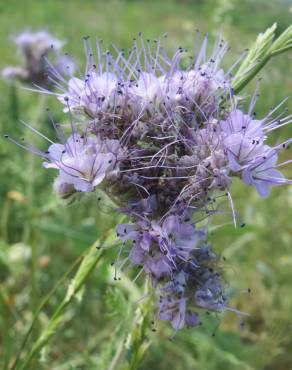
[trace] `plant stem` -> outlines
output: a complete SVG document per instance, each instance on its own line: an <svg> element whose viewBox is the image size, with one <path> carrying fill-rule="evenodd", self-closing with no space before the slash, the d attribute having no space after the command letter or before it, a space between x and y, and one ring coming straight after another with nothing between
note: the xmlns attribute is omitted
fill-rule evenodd
<svg viewBox="0 0 292 370"><path fill-rule="evenodd" d="M37 232L33 230L31 221L33 216L32 211L34 210L35 202L34 196L35 190L35 176L34 178L36 160L35 156L29 153L28 160L28 166L26 180L26 197L28 202L25 216L26 222L24 227L22 240L26 244L30 245L31 251L31 261L30 265L31 269L31 303L32 311L34 314L37 310L38 304L38 241ZM36 105L36 109L33 111L31 121L32 124L36 130L39 128L42 122L42 115L44 114L44 110L46 101L46 96L41 94ZM32 136L33 132L29 134L28 139Z"/></svg>
<svg viewBox="0 0 292 370"><path fill-rule="evenodd" d="M149 313L152 311L152 307L151 286L150 281L146 281L145 288L145 297L143 302L137 307L132 327L125 345L126 352L124 356L126 364L121 368L124 370L136 370L141 363L143 358L146 351L150 345L150 341L147 336L147 330L150 326L150 317Z"/></svg>
<svg viewBox="0 0 292 370"><path fill-rule="evenodd" d="M103 241L98 242L93 244L89 249L80 265L79 269L77 271L75 276L72 280L67 290L67 293L60 305L57 308L53 314L47 325L33 345L31 349L25 358L19 369L21 370L25 370L29 368L29 365L32 360L40 351L51 339L57 331L64 323L64 314L65 310L72 301L76 296L78 292L85 283L95 267L98 262L99 262L103 255L104 250L97 250L97 245L100 246L103 244L112 242L113 237L111 236Z"/></svg>
<svg viewBox="0 0 292 370"><path fill-rule="evenodd" d="M292 49L292 25L289 26L279 37L275 39L275 35L277 27L277 23L275 23L264 32L259 34L256 40L250 49L246 57L241 64L236 73L233 80L232 85L235 94L238 94L259 72L267 63L271 58Z"/></svg>
<svg viewBox="0 0 292 370"><path fill-rule="evenodd" d="M10 97L9 101L10 103L9 108L11 120L13 122L17 122L19 119L19 101L17 91L17 87L15 83L13 82L11 85L9 93L10 93Z"/></svg>
<svg viewBox="0 0 292 370"><path fill-rule="evenodd" d="M11 314L9 308L9 306L6 301L6 298L3 293L1 289L0 290L0 301L2 308L2 325L3 333L2 331L3 351L3 360L2 362L3 370L7 370L8 368L9 361L9 357L11 350Z"/></svg>
<svg viewBox="0 0 292 370"><path fill-rule="evenodd" d="M11 199L10 200L6 193L6 195L2 209L1 226L1 236L7 243L8 241L8 222L10 213L11 205Z"/></svg>
<svg viewBox="0 0 292 370"><path fill-rule="evenodd" d="M27 158L28 166L26 178L26 197L28 201L27 215L28 219L25 226L22 239L24 243L28 243L30 239L32 230L31 225L30 218L34 215L30 214L34 207L35 179L34 172L35 174L35 168L36 156L28 152L28 160ZM34 110L32 114L31 123L36 130L40 129L40 125L42 122L42 115L44 114L44 110L46 102L46 97L44 94L40 94L39 99L36 110ZM35 135L32 131L28 137L29 139Z"/></svg>
<svg viewBox="0 0 292 370"><path fill-rule="evenodd" d="M30 326L22 342L16 358L12 366L11 365L11 370L12 370L16 369L22 352L36 323L40 312L45 306L61 284L68 276L69 275L84 256L82 255L76 259L70 267L65 273L57 282L55 285L43 300L37 309L34 315L34 317Z"/></svg>
<svg viewBox="0 0 292 370"><path fill-rule="evenodd" d="M124 351L124 346L125 342L124 338L122 338L119 343L115 354L107 370L115 370L116 366L119 364Z"/></svg>

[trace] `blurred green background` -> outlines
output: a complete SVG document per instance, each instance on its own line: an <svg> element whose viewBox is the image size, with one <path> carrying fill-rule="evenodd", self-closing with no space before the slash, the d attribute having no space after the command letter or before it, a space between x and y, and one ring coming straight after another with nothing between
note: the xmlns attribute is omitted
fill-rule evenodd
<svg viewBox="0 0 292 370"><path fill-rule="evenodd" d="M244 327L240 329L236 315L227 312L221 318L205 317L203 328L179 332L173 341L169 341L170 327L161 323L156 333L148 333L153 343L147 352L141 369L162 370L171 368L177 370L283 370L292 369L292 257L291 244L292 188L275 188L268 200L261 199L254 190L235 183L232 191L237 208L246 224L244 229L235 229L231 223L214 228L211 237L216 251L227 259L223 269L230 287L231 305L249 313ZM39 303L81 253L107 229L116 223L116 216L105 202L97 203L94 197L89 196L74 205L66 206L52 192L53 174L41 168L41 160L0 138L1 165L0 170L1 214L0 235L0 360L4 370L11 365ZM259 32L264 30L274 22L278 22L278 33L291 23L292 5L291 0L174 0L114 1L72 0L68 1L48 0L0 0L0 69L9 64L18 64L18 58L9 37L29 28L33 30L44 28L57 37L68 41L65 48L82 64L84 60L82 35L102 38L106 44L114 43L120 47L129 47L132 39L140 30L149 39L168 33L170 50L180 45L191 48L197 27L202 33L209 31L212 40L221 31L230 44L231 50L226 57L225 64L230 65L255 38ZM29 369L52 369L56 370L79 369L113 370L112 363L119 341L125 336L135 307L131 300L127 283L113 281L111 265L115 251L109 251L103 264L94 271L79 299L71 304L64 319L64 326ZM18 121L22 119L40 128L42 132L52 134L47 114L37 93L14 88L0 80L0 114L1 134L9 133L17 137L24 135L24 128ZM261 95L256 108L259 117L290 94L292 85L291 53L276 57L262 72ZM60 286L40 315L32 340L40 333L68 286L68 277ZM50 107L56 120L63 120L61 108L52 97L44 103ZM292 130L288 126L274 134L273 141L292 136ZM252 83L245 92L247 98L254 87ZM35 137L34 142L44 144ZM220 328L214 332L221 320ZM40 115L35 119L37 109ZM249 287L252 294L246 294Z"/></svg>

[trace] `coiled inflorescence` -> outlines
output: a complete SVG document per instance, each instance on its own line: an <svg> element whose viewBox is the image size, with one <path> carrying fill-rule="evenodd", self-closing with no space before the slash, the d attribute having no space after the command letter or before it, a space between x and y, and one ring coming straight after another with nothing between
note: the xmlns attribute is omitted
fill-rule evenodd
<svg viewBox="0 0 292 370"><path fill-rule="evenodd" d="M195 220L208 217L216 212L216 199L222 196L228 196L236 223L236 216L230 192L233 177L240 177L245 184L254 186L262 197L268 196L271 187L292 182L283 177L277 168L290 161L278 164L278 152L289 147L290 139L273 147L266 144L270 132L290 122L290 117L275 116L276 108L261 119L256 119L252 114L257 96L253 96L248 113L241 112L232 89L232 71L225 72L219 65L228 47L220 39L211 56L206 56L207 36L195 57L187 59L188 52L181 47L170 57L165 50L165 41L154 40L154 48L150 40L145 41L140 35L128 52L114 48L114 52L102 51L101 40L96 43L96 58L88 38L84 38L87 60L85 75L66 77L50 64L50 81L55 83L57 89L54 93L70 115L71 135L66 139L59 125L54 125L62 143L52 143L45 154L33 149L45 159L44 166L58 170L55 186L56 192L65 198L77 192L92 192L98 187L102 189L113 199L117 201L120 211L129 216L130 223L117 225L117 235L129 253L123 265L128 261L138 267L150 277L159 297L158 304L158 318L170 321L176 330L186 326L196 326L200 324L198 310L202 309L219 312L228 307L218 256L207 242L207 227L197 227ZM52 93L42 88L43 93Z"/></svg>

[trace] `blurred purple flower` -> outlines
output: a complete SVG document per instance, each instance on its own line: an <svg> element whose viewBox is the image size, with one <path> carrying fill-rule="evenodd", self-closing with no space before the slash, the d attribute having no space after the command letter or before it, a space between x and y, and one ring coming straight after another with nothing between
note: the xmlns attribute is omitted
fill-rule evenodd
<svg viewBox="0 0 292 370"><path fill-rule="evenodd" d="M8 80L18 80L27 83L32 83L35 85L44 87L49 85L49 81L47 77L47 72L49 68L54 74L59 73L72 75L75 71L73 58L69 58L68 56L60 56L60 52L64 42L54 37L45 30L40 30L35 32L29 31L25 31L14 37L11 38L17 48L18 53L23 60L23 65L14 67L12 66L5 67L2 72L3 79ZM57 55L56 62L48 65L46 57L53 52Z"/></svg>

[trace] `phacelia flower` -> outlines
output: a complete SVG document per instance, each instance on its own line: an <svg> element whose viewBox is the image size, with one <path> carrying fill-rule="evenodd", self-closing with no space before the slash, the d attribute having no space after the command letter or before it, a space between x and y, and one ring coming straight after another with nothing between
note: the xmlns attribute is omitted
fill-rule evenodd
<svg viewBox="0 0 292 370"><path fill-rule="evenodd" d="M49 66L46 57L50 54L52 50L56 53L57 57L56 63L50 65L50 69L55 71L55 73L61 72L62 74L66 74L66 70L69 70L73 73L75 69L72 64L73 60L66 57L61 57L60 54L61 49L64 43L60 40L54 37L44 30L41 30L36 32L29 31L25 31L14 37L12 39L17 48L18 53L23 60L23 65L14 67L13 66L9 66L3 69L2 73L2 77L7 80L18 80L27 83L32 83L39 86L47 86L49 82L46 77Z"/></svg>
<svg viewBox="0 0 292 370"><path fill-rule="evenodd" d="M43 165L47 168L53 168L59 170L59 174L57 179L58 183L58 188L66 186L72 185L76 191L87 192L93 191L104 180L111 177L117 176L118 168L119 142L114 140L101 141L96 137L83 137L76 134L69 137L65 144L52 144L46 153L46 160Z"/></svg>
<svg viewBox="0 0 292 370"><path fill-rule="evenodd" d="M247 114L244 114L237 109L231 111L226 120L219 123L223 132L223 142L227 155L231 171L240 173L244 182L249 185L254 185L261 196L265 197L269 195L271 186L275 186L290 183L290 180L285 179L281 172L277 170L278 153L289 146L290 140L274 147L264 144L268 137L268 132L275 129L280 126L290 123L289 117L283 119L269 120L269 116L261 120L255 120Z"/></svg>
<svg viewBox="0 0 292 370"><path fill-rule="evenodd" d="M160 223L156 221L148 222L142 220L133 225L127 225L123 224L118 226L117 231L119 237L124 241L131 240L132 246L130 254L130 258L134 264L139 265L144 264L146 272L150 272L154 278L159 279L167 274L170 278L174 269L183 261L187 261L193 249L207 236L203 230L196 230L189 218L187 222L174 215L166 217L164 221Z"/></svg>
<svg viewBox="0 0 292 370"><path fill-rule="evenodd" d="M187 51L181 48L176 51L172 57L167 55L161 41L157 40L155 50L151 47L149 40L146 45L142 37L134 41L133 46L127 58L124 50L118 50L114 46L114 52L109 51L103 52L101 42L97 41L97 61L94 60L94 52L87 36L84 41L87 52L87 65L83 78L72 77L68 79L59 76L56 88L63 86L62 91L56 95L66 106L68 101L71 108L83 111L90 119L97 118L101 121L107 120L109 115L116 116L122 121L126 119L128 124L140 120L148 120L151 113L151 120L155 114L160 122L164 119L169 118L172 112L178 111L186 115L191 110L196 110L197 119L202 119L212 114L216 109L216 96L219 90L226 90L230 88L230 79L219 66L220 62L226 51L226 44L221 41L210 58L206 58L207 37L205 40L195 62L190 64L186 71L180 64L186 55Z"/></svg>
<svg viewBox="0 0 292 370"><path fill-rule="evenodd" d="M255 186L259 194L263 197L267 197L270 192L270 188L273 186L277 186L282 185L290 182L285 179L283 175L280 171L276 170L277 166L278 156L276 152L270 151L266 157L262 157L255 161L251 164L243 171L242 176L243 180L246 184Z"/></svg>
<svg viewBox="0 0 292 370"><path fill-rule="evenodd" d="M211 56L207 56L207 36L203 42L200 51L187 62L188 52L180 46L172 55L167 54L164 41L155 40L154 45L139 36L128 53L115 47L104 52L98 40L96 51L92 49L89 39L85 38L87 62L83 76L76 76L73 70L69 73L61 72L49 64L50 81L55 83L55 92L40 87L43 93L54 94L70 117L71 129L66 133L53 123L61 143L55 143L48 139L51 145L45 153L29 145L18 143L44 158L44 166L59 171L53 187L64 199L70 197L74 192L92 192L98 187L118 203L118 210L129 218L129 222L117 225L117 235L123 244L116 262L116 268L127 265L132 265L151 280L157 301L157 318L171 322L175 331L187 326L198 326L201 322L199 315L200 310L219 312L229 308L220 258L207 242L207 220L220 211L220 202L227 197L236 223L236 214L231 195L233 177L240 177L245 184L254 186L261 196L268 196L271 186L292 183L277 170L291 160L278 163L278 157L281 151L288 148L290 140L274 146L270 145L270 133L291 122L291 116L275 115L281 104L261 119L256 119L252 112L256 101L254 96L247 113L239 104L240 99L233 95L231 71L224 71L220 63L228 47L223 41L219 41Z"/></svg>

